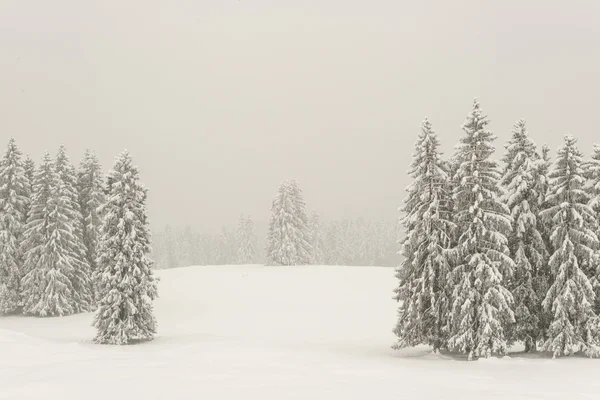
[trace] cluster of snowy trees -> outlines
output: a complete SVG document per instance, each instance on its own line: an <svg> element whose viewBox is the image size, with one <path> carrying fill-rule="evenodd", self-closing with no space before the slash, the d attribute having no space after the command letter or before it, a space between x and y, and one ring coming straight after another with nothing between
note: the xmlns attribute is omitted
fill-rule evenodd
<svg viewBox="0 0 600 400"><path fill-rule="evenodd" d="M451 159L443 160L438 138L428 120L422 123L410 172L413 182L407 189L402 225L405 231L401 252L404 259L397 271L399 282L395 299L400 302L396 348L425 344L467 354L469 359L504 353L515 342L524 343L526 351L543 350L558 356L580 352L597 357L600 341L600 148L596 146L591 159L585 161L573 136L567 135L552 164L547 146L539 150L528 134L525 121L521 120L515 124L501 167L493 160L495 136L486 128L489 122L476 100L462 128L464 132Z"/></svg>
<svg viewBox="0 0 600 400"><path fill-rule="evenodd" d="M151 339L155 331L155 322L152 313L152 301L156 296L156 283L151 270L152 263L148 257L150 239L145 205L146 191L139 182L138 172L127 152L117 158L115 165L105 181L98 158L87 150L78 169L71 163L64 147L60 147L54 159L46 152L37 168L31 158L25 159L12 138L0 163L0 314L22 313L35 316L60 316L95 310L96 342L122 344L137 339Z"/></svg>

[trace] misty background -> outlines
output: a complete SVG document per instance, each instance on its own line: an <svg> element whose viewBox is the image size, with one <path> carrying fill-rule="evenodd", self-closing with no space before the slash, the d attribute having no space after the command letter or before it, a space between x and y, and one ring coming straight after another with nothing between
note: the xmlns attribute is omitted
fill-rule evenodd
<svg viewBox="0 0 600 400"><path fill-rule="evenodd" d="M490 128L498 135L497 148L503 148L515 119L526 118L531 136L539 144L548 143L554 152L567 132L576 135L586 156L599 138L600 56L596 45L600 35L600 3L596 1L455 1L241 0L186 1L106 0L101 2L1 0L0 7L0 130L6 142L12 134L24 152L39 160L45 149L55 153L60 142L66 145L73 162L78 163L86 147L95 150L107 171L116 155L128 147L141 171L141 179L149 189L149 212L153 230L191 225L197 230L218 232L222 225L235 226L240 213L251 216L258 227L266 226L273 197L281 180L295 177L304 191L308 208L318 210L324 219L359 218L395 221L409 179L406 173L421 120L428 115L448 154L461 133L460 128L476 95L491 120Z"/></svg>

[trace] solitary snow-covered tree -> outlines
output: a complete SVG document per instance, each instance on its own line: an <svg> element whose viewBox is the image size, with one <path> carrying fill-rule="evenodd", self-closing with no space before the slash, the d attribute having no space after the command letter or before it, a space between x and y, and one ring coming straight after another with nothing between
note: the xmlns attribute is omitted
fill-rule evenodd
<svg viewBox="0 0 600 400"><path fill-rule="evenodd" d="M450 268L447 252L451 243L450 239L453 226L449 207L451 195L448 191L448 173L441 158L439 141L429 121L425 119L422 124L420 133L416 145L410 172L413 182L407 189L408 195L402 210L405 214L402 222L405 232L401 250L403 261L397 271L399 286L396 290L396 300L400 302L398 323L394 331L398 338L395 348L399 348L421 344L432 345L435 351L446 346L447 337L445 331L450 308L450 287L447 282Z"/></svg>
<svg viewBox="0 0 600 400"><path fill-rule="evenodd" d="M148 256L151 250L146 205L147 191L139 181L139 170L132 164L132 159L128 152L124 152L117 159L107 179L107 201L101 208L102 223L98 251L97 268L94 275L98 291L98 308L95 315L94 325L98 331L94 341L103 344L128 344L135 340L151 340L156 332L156 322L153 312L153 301L157 296L157 281L151 268L152 262Z"/></svg>
<svg viewBox="0 0 600 400"><path fill-rule="evenodd" d="M92 274L96 269L96 264L98 239L101 221L98 210L105 201L104 188L104 179L100 163L96 155L90 151L86 150L78 171L78 182L79 201L82 217L83 242L85 247L86 254L86 258Z"/></svg>
<svg viewBox="0 0 600 400"><path fill-rule="evenodd" d="M544 308L552 313L552 319L547 334L547 339L543 346L544 350L552 352L554 356L567 355L581 351L591 356L597 354L595 347L599 344L598 329L598 318L593 308L595 297L589 274L595 274L597 267L595 253L599 246L596 216L592 208L588 205L589 197L584 188L585 181L583 176L582 155L578 149L574 138L566 134L565 143L559 152L550 174L551 190L547 200L547 208L542 213L542 217L551 222L552 226L551 240L553 253L549 260L553 281L543 302Z"/></svg>
<svg viewBox="0 0 600 400"><path fill-rule="evenodd" d="M90 266L86 257L86 249L83 234L83 218L81 212L79 200L79 195L77 187L77 173L67 154L64 146L60 146L55 161L55 170L59 178L58 188L62 209L68 219L70 234L64 245L69 253L73 269L71 278L74 291L75 309L76 312L87 311L93 307L93 291L90 272Z"/></svg>
<svg viewBox="0 0 600 400"><path fill-rule="evenodd" d="M0 313L5 314L15 312L19 305L20 285L23 257L21 245L26 215L30 200L29 182L26 176L21 152L17 146L15 140L11 138L4 156L0 162Z"/></svg>
<svg viewBox="0 0 600 400"><path fill-rule="evenodd" d="M462 128L465 133L457 147L456 158L458 168L454 190L455 218L460 234L456 248L452 252L455 266L450 276L454 284L452 311L449 325L450 329L449 348L468 354L469 359L476 357L488 357L493 353L504 353L507 347L506 330L509 324L514 323L514 314L511 308L513 298L507 286L508 280L512 275L515 265L510 257L506 235L510 234L512 221L507 206L501 202L500 172L497 164L492 160L494 135L485 127L490 123L481 110L479 103L475 99L472 110Z"/></svg>
<svg viewBox="0 0 600 400"><path fill-rule="evenodd" d="M310 217L309 224L309 229L311 237L311 263L315 265L320 265L325 262L324 243L323 233L321 227L319 214L315 211L313 211Z"/></svg>
<svg viewBox="0 0 600 400"><path fill-rule="evenodd" d="M272 210L267 240L267 254L266 265L295 265L308 264L310 260L310 245L305 215L304 202L297 184L291 183L284 181L280 186L277 195L273 201L271 210Z"/></svg>
<svg viewBox="0 0 600 400"><path fill-rule="evenodd" d="M61 181L50 155L46 152L35 178L34 186L35 190L24 236L23 247L25 254L24 271L26 273L21 280L23 308L23 313L41 316L68 315L76 312L79 307L72 284L75 264L69 243L72 239L72 233L71 216L65 204L65 197L61 190Z"/></svg>
<svg viewBox="0 0 600 400"><path fill-rule="evenodd" d="M512 232L508 236L510 253L515 263L515 273L510 285L515 304L514 309L516 322L511 328L511 339L523 341L526 351L536 350L538 341L542 339L545 331L541 318L542 310L541 303L547 288L544 282L546 275L546 262L548 255L545 242L538 228L539 207L538 200L540 195L537 191L539 187L536 174L539 156L536 151L536 146L527 133L525 121L520 119L514 126L511 139L506 147L507 152L503 159L506 168L502 181L505 191L505 200L514 221Z"/></svg>
<svg viewBox="0 0 600 400"><path fill-rule="evenodd" d="M251 218L242 215L239 220L236 234L237 254L237 262L240 264L252 264L256 262L256 237L254 231L254 224Z"/></svg>

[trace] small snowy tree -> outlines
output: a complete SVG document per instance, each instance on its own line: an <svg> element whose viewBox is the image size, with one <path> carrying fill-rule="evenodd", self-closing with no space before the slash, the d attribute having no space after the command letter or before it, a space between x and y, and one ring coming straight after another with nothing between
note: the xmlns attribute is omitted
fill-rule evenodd
<svg viewBox="0 0 600 400"><path fill-rule="evenodd" d="M4 156L0 162L0 313L7 314L16 311L19 305L20 285L23 257L21 246L26 215L30 200L30 184L26 175L22 159L22 154L13 138L11 138Z"/></svg>
<svg viewBox="0 0 600 400"><path fill-rule="evenodd" d="M544 309L552 312L552 319L543 348L552 352L554 356L567 355L581 351L591 356L596 354L595 346L599 343L597 330L598 318L593 309L595 297L591 282L585 271L591 272L596 270L595 253L599 245L596 229L597 222L592 208L588 205L589 197L585 191L582 164L582 155L577 148L575 138L566 134L564 146L560 149L550 175L551 191L547 200L548 208L542 212L542 217L551 222L553 227L551 237L553 253L549 262L552 274L553 281L543 302Z"/></svg>
<svg viewBox="0 0 600 400"><path fill-rule="evenodd" d="M104 179L100 163L96 155L87 149L80 164L77 181L79 197L79 203L83 222L82 229L83 243L85 247L86 259L92 274L96 269L96 264L98 240L101 221L98 210L105 203L104 186Z"/></svg>
<svg viewBox="0 0 600 400"><path fill-rule="evenodd" d="M429 121L425 119L421 126L421 131L416 145L410 172L413 182L407 189L408 193L403 210L405 216L402 222L406 233L401 250L403 261L397 271L399 286L396 290L396 300L400 302L398 323L394 331L398 338L395 348L425 344L433 346L434 351L446 346L447 338L445 328L450 308L450 288L447 281L450 268L447 252L453 227L449 205L451 194L447 190L448 174L440 157L439 141Z"/></svg>
<svg viewBox="0 0 600 400"><path fill-rule="evenodd" d="M151 340L156 332L156 322L153 312L152 302L157 296L157 281L151 268L152 262L147 255L151 252L146 205L147 191L140 182L138 169L132 163L132 159L128 152L124 152L117 159L107 179L107 201L101 208L102 223L98 250L97 269L94 275L98 290L98 308L95 315L94 325L98 331L94 341L101 344L128 344L135 340Z"/></svg>
<svg viewBox="0 0 600 400"><path fill-rule="evenodd" d="M319 214L315 211L313 211L310 218L309 223L309 229L311 237L311 263L314 265L321 265L325 262L324 245L323 233L321 228Z"/></svg>
<svg viewBox="0 0 600 400"><path fill-rule="evenodd" d="M479 357L488 357L493 353L504 354L507 348L506 329L515 320L511 307L513 299L507 285L515 266L510 257L506 235L510 234L512 220L507 207L499 200L503 193L499 184L500 172L496 163L491 159L494 149L492 144L495 137L486 127L490 121L482 112L476 99L471 112L462 128L465 133L458 146L455 159L458 163L456 184L454 188L455 218L460 234L456 248L452 250L454 268L450 276L454 284L453 301L449 327L450 331L449 348L468 354L468 358Z"/></svg>
<svg viewBox="0 0 600 400"><path fill-rule="evenodd" d="M237 262L240 264L252 264L256 262L256 237L254 231L254 224L251 218L241 215L239 220L236 234L237 252Z"/></svg>
<svg viewBox="0 0 600 400"><path fill-rule="evenodd" d="M59 178L58 192L61 199L61 204L63 211L67 217L71 235L65 240L64 245L70 255L73 270L71 278L74 291L75 307L75 312L87 311L91 309L93 305L93 291L90 272L90 266L86 257L86 250L83 233L84 232L83 221L79 201L79 194L77 188L77 174L75 168L66 153L65 147L61 146L58 151L55 162L55 170Z"/></svg>
<svg viewBox="0 0 600 400"><path fill-rule="evenodd" d="M308 264L310 260L310 247L303 200L297 184L284 181L280 186L277 195L273 201L272 206L272 210L267 241L267 265L297 265Z"/></svg>
<svg viewBox="0 0 600 400"><path fill-rule="evenodd" d="M502 182L505 189L505 200L514 221L513 229L509 237L509 245L510 253L516 265L513 279L510 286L515 304L514 308L516 324L511 328L513 340L519 340L524 342L526 351L536 350L538 341L542 339L545 330L540 317L542 313L541 302L546 293L539 290L546 290L546 285L542 285L546 272L546 262L548 255L545 242L538 228L539 205L538 200L539 196L536 175L537 162L539 158L535 145L528 135L525 120L518 120L514 126L511 139L506 147L507 152L503 159L506 167Z"/></svg>
<svg viewBox="0 0 600 400"><path fill-rule="evenodd" d="M78 308L72 283L75 262L69 244L72 239L72 228L69 211L65 206L65 197L61 190L61 181L50 156L46 152L35 178L34 185L35 191L24 237L23 248L25 252L24 275L21 282L24 313L41 316L67 315L76 312Z"/></svg>

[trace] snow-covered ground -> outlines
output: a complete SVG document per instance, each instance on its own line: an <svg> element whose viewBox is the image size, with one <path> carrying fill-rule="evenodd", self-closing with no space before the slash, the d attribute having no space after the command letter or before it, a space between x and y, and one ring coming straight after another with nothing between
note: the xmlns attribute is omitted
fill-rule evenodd
<svg viewBox="0 0 600 400"><path fill-rule="evenodd" d="M260 399L479 399L597 399L600 395L600 361L576 357L553 360L546 357L509 357L468 362L458 358L430 354L426 348L397 352L390 349L394 337L391 331L396 319L396 305L391 299L395 283L393 268L316 266L304 267L220 266L216 267L193 267L161 271L160 298L155 305L160 332L154 341L138 345L117 347L92 344L91 314L58 318L0 317L0 399L88 400L97 399Z"/></svg>

